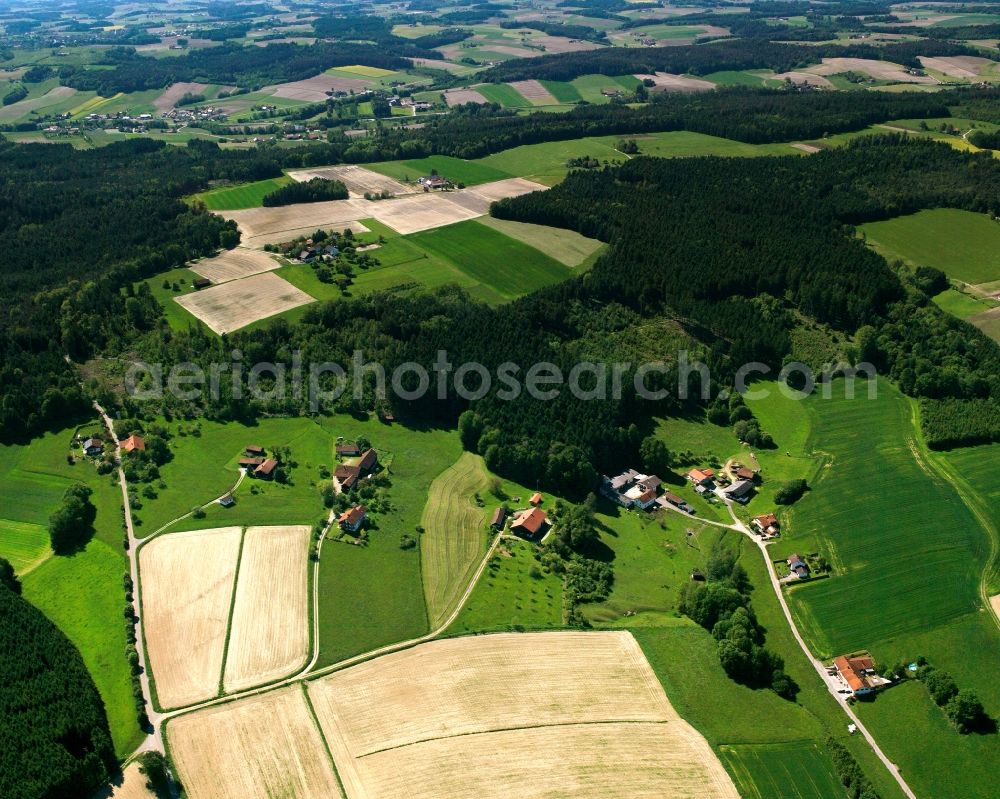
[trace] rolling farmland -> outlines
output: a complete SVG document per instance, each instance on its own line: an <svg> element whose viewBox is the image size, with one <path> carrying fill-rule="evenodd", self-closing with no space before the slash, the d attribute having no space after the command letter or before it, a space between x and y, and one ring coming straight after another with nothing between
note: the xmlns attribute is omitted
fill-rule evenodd
<svg viewBox="0 0 1000 799"><path fill-rule="evenodd" d="M5 519L0 519L0 555L11 563L17 573L22 576L45 560L51 553L47 528L42 525Z"/></svg>
<svg viewBox="0 0 1000 799"><path fill-rule="evenodd" d="M771 799L778 796L788 799L843 799L844 788L830 767L828 756L814 743L790 743L782 744L721 746L722 758L733 775L743 797L747 799Z"/></svg>
<svg viewBox="0 0 1000 799"><path fill-rule="evenodd" d="M424 590L431 627L435 628L444 621L466 587L486 548L487 539L485 531L486 510L475 505L472 499L474 494L486 490L487 476L481 457L465 451L457 462L440 474L431 485L421 521L425 531L420 537L421 562Z"/></svg>

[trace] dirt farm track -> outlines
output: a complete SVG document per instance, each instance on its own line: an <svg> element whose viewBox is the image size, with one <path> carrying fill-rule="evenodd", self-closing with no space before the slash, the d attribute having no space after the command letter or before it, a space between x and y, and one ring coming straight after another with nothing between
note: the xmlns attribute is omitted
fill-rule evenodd
<svg viewBox="0 0 1000 799"><path fill-rule="evenodd" d="M489 635L433 641L381 657L307 683L181 716L168 722L167 736L190 799L263 799L274 796L302 797L335 796L338 777L348 799L475 797L486 799L548 797L738 799L737 789L705 740L675 712L635 640L627 632L555 632Z"/></svg>

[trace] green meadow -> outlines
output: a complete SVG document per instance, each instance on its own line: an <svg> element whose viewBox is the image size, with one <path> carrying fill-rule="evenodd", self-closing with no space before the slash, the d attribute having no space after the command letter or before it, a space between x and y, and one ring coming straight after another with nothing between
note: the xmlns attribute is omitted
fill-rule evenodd
<svg viewBox="0 0 1000 799"><path fill-rule="evenodd" d="M475 221L492 228L514 239L543 252L568 267L589 267L604 248L603 244L598 240L585 237L575 231L541 225L499 219L485 215Z"/></svg>
<svg viewBox="0 0 1000 799"><path fill-rule="evenodd" d="M496 169L480 161L468 161L450 156L436 155L418 159L365 164L366 168L403 182L415 182L419 177L431 174L432 170L454 182L472 185L510 178L514 173Z"/></svg>
<svg viewBox="0 0 1000 799"><path fill-rule="evenodd" d="M888 259L900 259L914 266L923 265L935 267L945 272L951 278L972 284L983 283L1000 279L1000 223L991 219L989 215L953 209L940 208L883 221L864 224L859 227L869 244Z"/></svg>
<svg viewBox="0 0 1000 799"><path fill-rule="evenodd" d="M210 210L235 210L260 207L264 196L282 186L291 182L290 178L285 176L277 178L263 180L241 185L216 189L195 195L195 199L200 200Z"/></svg>

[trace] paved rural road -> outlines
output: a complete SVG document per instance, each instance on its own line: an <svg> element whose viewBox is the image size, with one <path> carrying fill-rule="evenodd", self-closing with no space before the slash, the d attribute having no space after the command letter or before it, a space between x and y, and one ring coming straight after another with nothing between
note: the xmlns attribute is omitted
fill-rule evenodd
<svg viewBox="0 0 1000 799"><path fill-rule="evenodd" d="M768 556L766 543L753 534L737 517L730 500L724 500L733 520L731 528L744 534L755 543L763 556L771 584L791 631L803 653L816 670L820 678L838 703L867 741L875 753L895 779L908 799L917 799L915 795L902 776L897 767L885 754L849 704L845 695L838 693L829 680L825 664L813 656L800 633L788 606L781 586Z"/></svg>
<svg viewBox="0 0 1000 799"><path fill-rule="evenodd" d="M149 678L149 667L145 651L142 619L138 611L138 592L139 588L137 546L139 542L135 536L127 485L121 462L121 450L112 420L101 406L95 401L94 407L101 417L116 448L116 463L123 504L125 525L129 545L128 552L130 571L133 587L133 601L138 619L136 623L136 648L139 656L141 668L140 678L147 714L153 730L132 755L151 750L164 751L161 731L160 716L154 709Z"/></svg>

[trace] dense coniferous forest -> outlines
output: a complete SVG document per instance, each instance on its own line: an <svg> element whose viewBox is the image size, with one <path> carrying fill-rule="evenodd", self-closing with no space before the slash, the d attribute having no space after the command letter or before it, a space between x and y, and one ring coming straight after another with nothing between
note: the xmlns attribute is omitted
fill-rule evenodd
<svg viewBox="0 0 1000 799"><path fill-rule="evenodd" d="M66 637L43 614L5 585L0 583L0 721L0 795L7 799L71 799L91 797L117 768L104 705L78 651Z"/></svg>
<svg viewBox="0 0 1000 799"><path fill-rule="evenodd" d="M347 187L340 181L314 178L309 181L289 183L265 195L262 199L262 206L267 207L281 206L290 204L347 199L349 195Z"/></svg>

